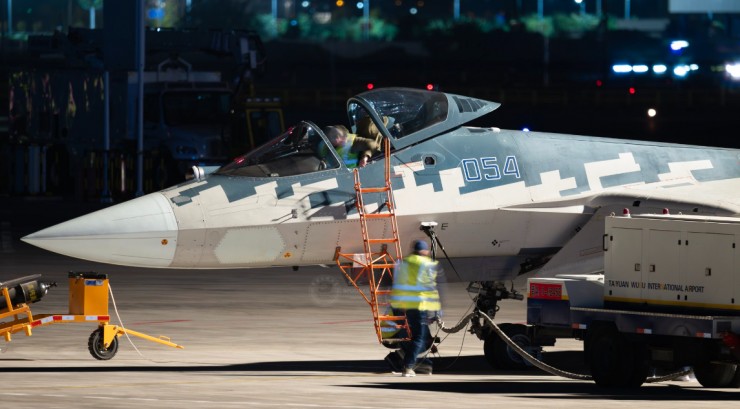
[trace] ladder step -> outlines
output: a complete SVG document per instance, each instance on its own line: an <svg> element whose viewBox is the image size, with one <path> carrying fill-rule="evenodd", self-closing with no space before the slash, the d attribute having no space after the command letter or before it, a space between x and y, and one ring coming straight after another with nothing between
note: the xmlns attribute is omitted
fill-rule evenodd
<svg viewBox="0 0 740 409"><path fill-rule="evenodd" d="M361 217L364 217L370 219L393 218L394 214L392 213L374 213L370 214L365 214Z"/></svg>
<svg viewBox="0 0 740 409"><path fill-rule="evenodd" d="M389 188L387 187L362 187L358 190L362 193L369 193L384 192L389 190Z"/></svg>
<svg viewBox="0 0 740 409"><path fill-rule="evenodd" d="M368 239L367 241L372 244L389 243L394 243L398 242L398 239L394 238L382 238L380 239Z"/></svg>
<svg viewBox="0 0 740 409"><path fill-rule="evenodd" d="M391 269L395 267L395 264L379 263L374 263L373 266L373 268L378 269Z"/></svg>
<svg viewBox="0 0 740 409"><path fill-rule="evenodd" d="M378 320L381 321L398 321L402 320L404 321L406 320L406 316L378 316Z"/></svg>

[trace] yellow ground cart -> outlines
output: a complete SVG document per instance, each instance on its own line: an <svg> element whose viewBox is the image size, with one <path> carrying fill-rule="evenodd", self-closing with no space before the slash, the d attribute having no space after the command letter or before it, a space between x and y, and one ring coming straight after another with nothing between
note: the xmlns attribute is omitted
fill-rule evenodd
<svg viewBox="0 0 740 409"><path fill-rule="evenodd" d="M10 343L12 334L22 332L31 337L33 328L54 324L75 323L98 323L98 328L93 331L88 340L88 349L92 356L99 360L108 360L114 357L118 350L118 337L127 334L172 347L181 349L184 347L171 342L164 336L154 337L109 323L110 319L108 311L109 281L107 274L69 272L69 310L67 314L49 314L33 315L28 304L39 301L54 284L47 284L40 281L41 275L28 276L0 283L0 334Z"/></svg>

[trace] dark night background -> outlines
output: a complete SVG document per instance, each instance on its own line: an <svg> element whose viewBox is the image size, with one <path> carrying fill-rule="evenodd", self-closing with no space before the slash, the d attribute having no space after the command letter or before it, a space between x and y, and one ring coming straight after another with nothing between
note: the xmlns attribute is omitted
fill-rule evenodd
<svg viewBox="0 0 740 409"><path fill-rule="evenodd" d="M169 57L185 58L196 70L219 72L235 93L234 107L242 111L244 99L278 98L287 125L304 118L321 125L346 122L345 99L372 87L397 86L435 89L504 103L501 108L474 125L739 148L740 74L733 64L740 61L740 10L717 10L715 2L694 2L693 9L681 8L693 2L662 0L361 0L260 0L144 0L147 72ZM102 72L110 72L112 152L119 158L131 158L131 91L126 85L127 73L134 71L134 5L98 0L11 0L2 6L2 75L7 79L0 90L0 152L3 156L0 189L2 196L56 196L96 201L100 194L99 157L112 154L102 150L99 138L102 118ZM258 40L250 44L251 56L235 51L234 44L247 37ZM145 168L145 191L156 190L151 168ZM133 195L132 177L119 190L120 199ZM242 138L243 127L232 128L232 139ZM163 156L148 151L144 154L155 162ZM618 73L616 66L628 66L630 72ZM134 161L114 161L123 168ZM131 167L120 172L130 176Z"/></svg>

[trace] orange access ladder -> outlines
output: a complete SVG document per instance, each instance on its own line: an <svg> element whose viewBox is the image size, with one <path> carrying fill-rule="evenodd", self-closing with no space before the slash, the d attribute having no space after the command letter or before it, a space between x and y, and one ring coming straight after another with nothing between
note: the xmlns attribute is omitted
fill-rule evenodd
<svg viewBox="0 0 740 409"><path fill-rule="evenodd" d="M356 207L358 211L364 248L364 254L341 253L341 247L337 247L335 257L336 262L346 277L370 306L373 316L374 325L379 342L384 343L392 343L410 340L410 330L405 316L389 315L391 310L389 300L390 289L386 286L391 282L395 263L402 258L391 181L390 143L386 138L384 142L385 162L385 185L381 187L362 187L358 169L354 169L354 174L356 197ZM385 193L385 201L376 212L367 213L364 203L364 194ZM383 237L370 237L370 228L376 223L383 223ZM382 335L384 331L396 333L404 329L402 337ZM362 288L367 283L367 290ZM380 288L385 285L385 289Z"/></svg>

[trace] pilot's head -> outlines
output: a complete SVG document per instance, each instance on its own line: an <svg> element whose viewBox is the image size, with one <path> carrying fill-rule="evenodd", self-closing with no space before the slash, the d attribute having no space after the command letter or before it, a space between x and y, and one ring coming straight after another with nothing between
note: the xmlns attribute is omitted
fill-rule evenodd
<svg viewBox="0 0 740 409"><path fill-rule="evenodd" d="M348 129L341 125L336 126L328 126L324 128L324 132L332 145L335 147L343 146L347 141Z"/></svg>

